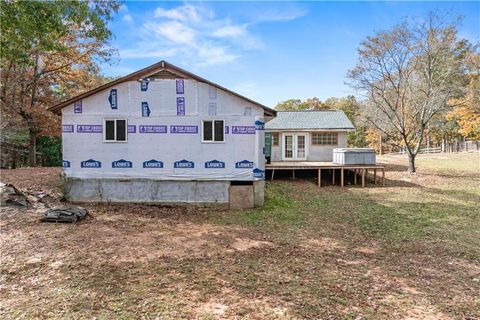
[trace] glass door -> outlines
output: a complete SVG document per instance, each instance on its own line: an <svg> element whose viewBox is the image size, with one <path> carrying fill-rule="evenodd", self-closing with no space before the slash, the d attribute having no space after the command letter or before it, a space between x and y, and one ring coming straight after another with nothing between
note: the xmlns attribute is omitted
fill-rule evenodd
<svg viewBox="0 0 480 320"><path fill-rule="evenodd" d="M283 150L284 150L283 154L283 158L287 160L293 160L294 158L294 135L292 134L286 134L288 135L283 135L284 140L283 145L284 146Z"/></svg>
<svg viewBox="0 0 480 320"><path fill-rule="evenodd" d="M282 157L283 160L306 160L308 151L307 146L308 146L307 141L307 133L288 133L282 135L283 140L282 141L283 148Z"/></svg>
<svg viewBox="0 0 480 320"><path fill-rule="evenodd" d="M295 156L296 160L306 160L306 135L304 134L296 134L295 137L296 154Z"/></svg>

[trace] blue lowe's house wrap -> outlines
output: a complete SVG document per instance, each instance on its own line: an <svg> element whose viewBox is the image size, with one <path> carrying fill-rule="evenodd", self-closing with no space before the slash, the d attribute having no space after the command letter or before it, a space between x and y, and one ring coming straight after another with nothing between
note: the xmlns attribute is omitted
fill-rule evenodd
<svg viewBox="0 0 480 320"><path fill-rule="evenodd" d="M140 84L141 90L142 91L146 91L148 90L148 86L149 82L148 79L143 79L145 80L142 80Z"/></svg>
<svg viewBox="0 0 480 320"><path fill-rule="evenodd" d="M77 125L77 133L102 133L103 131L103 126L101 125Z"/></svg>
<svg viewBox="0 0 480 320"><path fill-rule="evenodd" d="M143 102L141 103L142 111L142 117L149 117L151 112L149 107L148 102Z"/></svg>
<svg viewBox="0 0 480 320"><path fill-rule="evenodd" d="M167 126L165 125L139 125L139 133L167 133Z"/></svg>
<svg viewBox="0 0 480 320"><path fill-rule="evenodd" d="M256 178L260 179L264 179L265 177L265 171L258 168L255 168L253 171L253 176Z"/></svg>
<svg viewBox="0 0 480 320"><path fill-rule="evenodd" d="M179 134L197 134L198 132L198 126L184 125L174 125L170 126L170 133Z"/></svg>
<svg viewBox="0 0 480 320"><path fill-rule="evenodd" d="M143 163L143 168L163 168L164 166L163 162L158 160L152 159L151 160L145 161Z"/></svg>
<svg viewBox="0 0 480 320"><path fill-rule="evenodd" d="M82 113L82 100L81 100L74 102L74 113Z"/></svg>
<svg viewBox="0 0 480 320"><path fill-rule="evenodd" d="M213 161L209 161L205 162L205 168L210 169L218 169L225 168L225 162L224 162L217 160L211 160Z"/></svg>
<svg viewBox="0 0 480 320"><path fill-rule="evenodd" d="M128 125L128 133L136 133L136 126L134 125Z"/></svg>
<svg viewBox="0 0 480 320"><path fill-rule="evenodd" d="M181 80L176 80L176 93L179 94L184 94L184 80L180 79Z"/></svg>
<svg viewBox="0 0 480 320"><path fill-rule="evenodd" d="M116 109L118 108L117 89L112 89L111 88L109 97L108 99L110 106L111 109Z"/></svg>
<svg viewBox="0 0 480 320"><path fill-rule="evenodd" d="M252 168L254 167L254 163L251 161L245 160L240 161L235 163L235 168L239 169L248 168Z"/></svg>
<svg viewBox="0 0 480 320"><path fill-rule="evenodd" d="M124 159L119 159L121 160L113 161L112 164L112 168L132 168L132 162Z"/></svg>
<svg viewBox="0 0 480 320"><path fill-rule="evenodd" d="M93 159L89 159L81 162L81 167L84 168L101 168L101 162Z"/></svg>
<svg viewBox="0 0 480 320"><path fill-rule="evenodd" d="M254 126L232 126L232 134L255 134L256 127Z"/></svg>
<svg viewBox="0 0 480 320"><path fill-rule="evenodd" d="M177 97L177 115L185 115L185 98L183 97Z"/></svg>
<svg viewBox="0 0 480 320"><path fill-rule="evenodd" d="M70 168L71 164L70 165L70 161L66 160L63 160L62 163L63 168Z"/></svg>
<svg viewBox="0 0 480 320"><path fill-rule="evenodd" d="M62 132L67 133L73 133L74 131L74 125L70 125L64 124L66 125L62 125Z"/></svg>
<svg viewBox="0 0 480 320"><path fill-rule="evenodd" d="M65 177L73 183L68 195L72 201L109 201L166 202L229 203L229 190L238 185L250 186L264 179L263 131L264 119L275 116L274 111L236 93L167 63L163 62L123 77L68 101L53 109L62 115L62 136ZM232 181L251 181L253 184L233 184ZM78 113L80 102L82 112Z"/></svg>
<svg viewBox="0 0 480 320"><path fill-rule="evenodd" d="M264 130L264 125L265 125L263 121L259 120L256 120L255 122L255 126L256 130Z"/></svg>
<svg viewBox="0 0 480 320"><path fill-rule="evenodd" d="M194 162L183 159L183 160L178 161L174 162L174 168L184 168L193 169L194 167Z"/></svg>

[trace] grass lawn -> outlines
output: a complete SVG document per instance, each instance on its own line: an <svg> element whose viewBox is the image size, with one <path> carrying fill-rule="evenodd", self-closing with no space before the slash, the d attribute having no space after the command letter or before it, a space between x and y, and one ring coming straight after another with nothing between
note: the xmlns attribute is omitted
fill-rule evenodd
<svg viewBox="0 0 480 320"><path fill-rule="evenodd" d="M0 318L15 318L180 319L364 319L478 319L480 313L480 153L464 154L420 155L417 160L418 174L406 174L407 159L401 156L385 156L378 159L387 165L386 186L352 187L317 187L313 178L281 179L267 184L265 207L253 210L230 212L207 209L133 205L88 204L92 217L76 225L38 223L42 203L23 211L2 208L1 221ZM41 190L52 196L43 201L50 205L60 204L58 168L13 169L2 172L2 182L9 182L29 193Z"/></svg>

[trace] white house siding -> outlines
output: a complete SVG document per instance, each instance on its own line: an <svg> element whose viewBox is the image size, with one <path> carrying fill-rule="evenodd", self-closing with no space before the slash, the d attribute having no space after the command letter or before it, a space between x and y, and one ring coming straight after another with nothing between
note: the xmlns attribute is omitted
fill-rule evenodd
<svg viewBox="0 0 480 320"><path fill-rule="evenodd" d="M347 147L347 131L338 131L338 145L334 146L313 145L311 142L311 134L310 132L307 139L308 141L308 147L307 159L302 161L320 161L329 162L333 161L333 149ZM272 150L271 161L282 161L282 133L280 132L279 140L280 142L278 146L272 146ZM289 133L296 133L293 131L289 131ZM315 132L321 132L320 130ZM332 132L330 131L324 131L327 132Z"/></svg>
<svg viewBox="0 0 480 320"><path fill-rule="evenodd" d="M264 109L256 105L204 83L187 79L183 80L184 94L177 94L177 79L163 79L149 82L147 91L141 91L141 84L137 81L125 82L90 96L81 101L81 112L76 112L73 104L62 109L62 127L64 172L66 177L82 181L88 179L98 182L97 187L108 184L109 179L120 179L124 182L134 179L181 181L223 181L238 180L249 181L262 180L264 176L264 156L262 152L264 144L264 137L262 125ZM103 120L118 119L126 119L129 128L126 142L103 142ZM228 131L225 135L225 143L202 143L202 121L211 119L224 120ZM192 202L228 201L228 183L224 183L218 198L201 195L205 188L196 183L182 186L186 190L195 184L197 197ZM169 201L182 201L182 197L168 196L164 193L155 195L157 185L143 191L160 202L164 196ZM124 193L135 192L133 184L121 193L123 201L142 199L135 195L125 196ZM144 168L144 162L152 159L163 162L163 168ZM185 115L177 115L177 97L185 98ZM117 110L110 107L109 96L113 88L117 90ZM183 160L194 162L194 168L174 168L174 163ZM71 194L82 194L93 186L74 185ZM224 163L224 168L206 168L206 162L216 160ZM102 167L82 167L82 161L94 160L100 162ZM131 162L131 167L113 167L113 161L124 160ZM143 133L143 126L152 126L163 133ZM189 133L174 133L177 126L188 126ZM147 102L150 114L142 114L142 102ZM241 161L250 162L250 165L236 166ZM92 199L98 198L98 193L87 196ZM113 187L107 187L106 194Z"/></svg>

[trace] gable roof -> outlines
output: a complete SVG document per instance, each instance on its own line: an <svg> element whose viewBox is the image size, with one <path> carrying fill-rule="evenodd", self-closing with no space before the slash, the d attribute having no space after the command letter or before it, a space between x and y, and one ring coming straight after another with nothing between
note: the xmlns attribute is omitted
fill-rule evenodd
<svg viewBox="0 0 480 320"><path fill-rule="evenodd" d="M305 129L314 130L351 130L355 128L343 111L337 110L324 110L320 111L314 110L304 110L300 111L277 111L277 117L273 119L265 124L265 129L270 130L307 130Z"/></svg>
<svg viewBox="0 0 480 320"><path fill-rule="evenodd" d="M258 106L264 109L264 114L267 116L276 116L276 111L268 107L246 97L219 85L205 79L192 73L182 69L163 60L159 62L147 67L115 80L74 97L49 108L49 110L59 115L63 108L77 101L124 82L131 81L135 81L147 76L154 75L158 77L162 77L162 75L169 74L175 75L179 78L193 79L199 82L203 82L249 102Z"/></svg>

